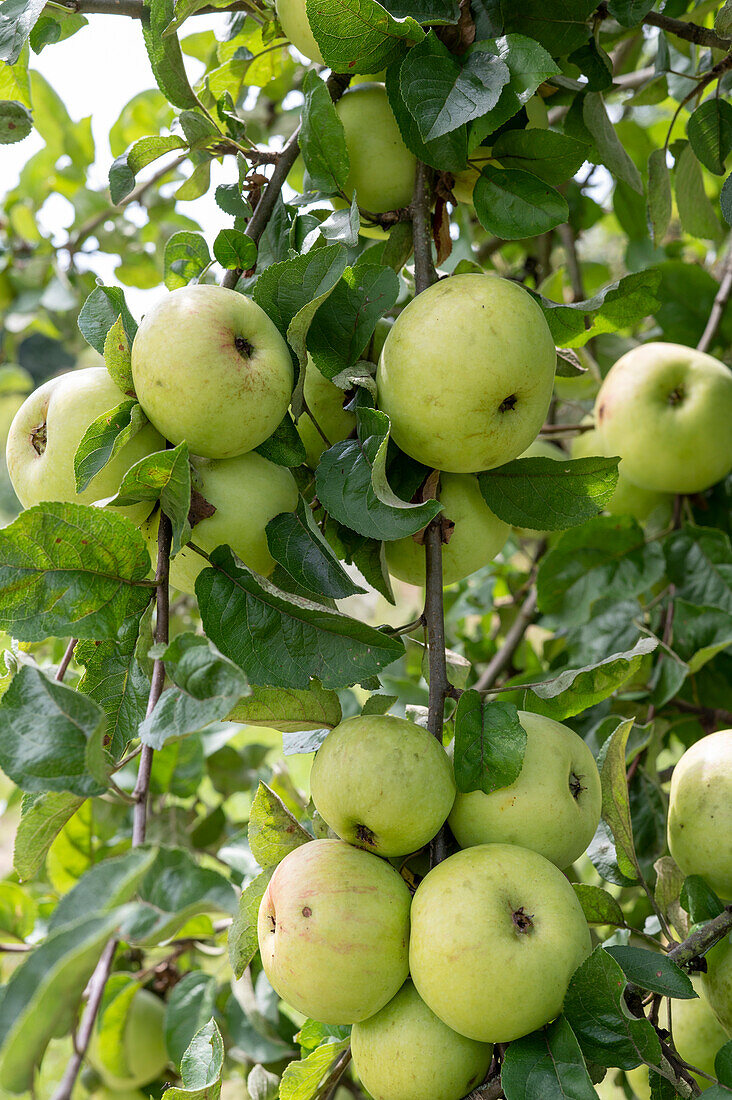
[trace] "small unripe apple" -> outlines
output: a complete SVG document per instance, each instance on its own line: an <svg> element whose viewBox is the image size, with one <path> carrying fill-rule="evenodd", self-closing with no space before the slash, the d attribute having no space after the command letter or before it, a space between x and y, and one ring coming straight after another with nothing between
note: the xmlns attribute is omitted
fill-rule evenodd
<svg viewBox="0 0 732 1100"><path fill-rule="evenodd" d="M305 0L277 0L277 15L283 30L285 34L295 48L308 60L323 64L322 54L312 31L307 15Z"/></svg>
<svg viewBox="0 0 732 1100"><path fill-rule="evenodd" d="M192 542L210 554L218 545L228 544L240 560L256 573L267 577L276 565L269 551L265 526L276 514L296 510L299 495L295 480L289 469L273 463L256 453L251 452L231 459L215 460L193 458L193 487L215 511L212 515L200 520L193 528ZM184 547L171 561L170 580L174 587L185 593L194 594L196 577L207 565L206 560L190 547ZM156 541L158 528L156 523L149 531L148 545L153 563L157 560Z"/></svg>
<svg viewBox="0 0 732 1100"><path fill-rule="evenodd" d="M513 844L534 850L563 869L575 861L590 844L600 819L602 796L599 772L591 751L581 737L564 724L534 713L519 711L519 718L527 737L522 770L514 783L487 794L481 791L458 792L448 823L461 848L493 842Z"/></svg>
<svg viewBox="0 0 732 1100"><path fill-rule="evenodd" d="M46 501L74 502L88 504L116 495L126 470L147 455L164 448L164 440L151 424L145 424L91 480L81 494L76 491L74 460L77 449L88 427L100 416L112 410L126 398L104 367L89 367L52 378L37 389L24 401L14 418L7 439L6 456L8 472L17 497L25 508ZM145 502L113 510L126 516L136 523L142 523L151 510L150 503Z"/></svg>
<svg viewBox="0 0 732 1100"><path fill-rule="evenodd" d="M732 468L732 373L727 366L707 354L682 345L656 342L639 346L622 356L609 371L597 396L595 415L605 446L624 460L624 474L641 487L662 492L690 494L703 491L723 478Z"/></svg>
<svg viewBox="0 0 732 1100"><path fill-rule="evenodd" d="M416 167L416 158L403 142L398 125L390 107L385 86L376 84L358 84L336 103L336 111L343 124L350 165L345 191L349 198L356 194L359 207L374 214L409 206L412 198Z"/></svg>
<svg viewBox="0 0 732 1100"><path fill-rule="evenodd" d="M192 454L219 459L236 456L254 449L271 435L285 417L293 385L293 365L288 347L270 317L252 300L232 290L212 285L196 284L177 289L164 297L145 315L132 345L132 372L137 396L148 418L169 441L178 444L185 439Z"/></svg>
<svg viewBox="0 0 732 1100"><path fill-rule="evenodd" d="M411 981L407 981L394 998L374 1016L353 1026L351 1044L354 1066L363 1085L374 1100L458 1100L483 1081L491 1061L492 1046L460 1035L444 1024L428 1007L420 997Z"/></svg>
<svg viewBox="0 0 732 1100"><path fill-rule="evenodd" d="M112 1071L103 1059L100 1047L99 1033L95 1028L87 1055L90 1064L100 1075L105 1085L112 1090L132 1090L150 1083L160 1076L169 1061L164 1034L165 1005L163 1001L147 990L140 989L131 1001L123 1032L123 1055L129 1071L127 1075L119 1076Z"/></svg>
<svg viewBox="0 0 732 1100"><path fill-rule="evenodd" d="M674 767L669 795L668 844L672 856L685 875L699 874L722 899L732 899L732 845L728 842L732 834L732 728L704 736L689 748Z"/></svg>
<svg viewBox="0 0 732 1100"><path fill-rule="evenodd" d="M307 412L303 413L297 422L297 430L305 446L308 462L311 467L316 466L324 450L349 436L356 423L355 413L345 410L344 404L348 399L345 392L326 378L308 358L304 384L304 395L307 406L328 440L327 445Z"/></svg>
<svg viewBox="0 0 732 1100"><path fill-rule="evenodd" d="M667 493L646 489L633 483L625 473L624 462L621 458L618 468L618 479L614 493L610 500L605 506L605 511L613 515L629 515L641 522L645 521L654 510L663 507L670 508L673 497ZM615 453L608 450L598 429L593 429L577 434L571 442L571 455L573 459L597 456L611 456ZM588 416L582 423L592 419Z"/></svg>
<svg viewBox="0 0 732 1100"><path fill-rule="evenodd" d="M462 1035L483 1042L507 1042L540 1028L559 1014L571 976L591 950L589 929L572 886L556 866L534 851L509 844L484 844L458 852L437 865L422 880L413 899L409 962L412 980L421 997L443 1022Z"/></svg>
<svg viewBox="0 0 732 1100"><path fill-rule="evenodd" d="M341 723L330 732L315 756L310 781L313 802L320 815L342 839L381 856L398 856L417 851L436 835L451 809L455 795L455 787L449 760L442 746L423 728L403 718L385 715L355 716Z"/></svg>
<svg viewBox="0 0 732 1100"><path fill-rule="evenodd" d="M450 539L442 548L443 584L447 585L459 581L492 561L504 546L510 532L509 526L495 516L483 499L476 476L466 474L441 474L438 496L444 507L444 516L455 524ZM423 586L425 582L425 548L410 536L385 544L386 560L390 573L408 583Z"/></svg>
<svg viewBox="0 0 732 1100"><path fill-rule="evenodd" d="M403 879L391 865L371 854L338 840L318 840L306 843L289 853L276 868L259 907L258 936L263 968L276 993L289 1005L319 1022L347 1024L363 1020L377 1012L394 996L408 975L408 953L410 893Z"/></svg>
<svg viewBox="0 0 732 1100"><path fill-rule="evenodd" d="M476 273L453 276L439 281L413 299L396 320L382 349L377 375L379 407L390 416L393 439L407 454L428 466L447 472L472 473L504 464L522 453L537 436L549 407L556 361L553 339L540 307L520 285L495 276Z"/></svg>
<svg viewBox="0 0 732 1100"><path fill-rule="evenodd" d="M706 954L707 970L701 977L701 986L716 1018L724 1029L732 1038L732 934L728 934Z"/></svg>

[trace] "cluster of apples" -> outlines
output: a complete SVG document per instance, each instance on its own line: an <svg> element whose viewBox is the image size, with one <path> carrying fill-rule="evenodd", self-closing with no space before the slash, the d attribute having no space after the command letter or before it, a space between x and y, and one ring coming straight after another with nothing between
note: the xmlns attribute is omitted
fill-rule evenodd
<svg viewBox="0 0 732 1100"><path fill-rule="evenodd" d="M352 1052L356 1071L373 1100L458 1100L485 1077L495 1042L509 1042L542 1026L558 1015L572 973L591 950L589 930L577 897L562 870L585 852L600 818L601 792L598 768L586 743L565 725L529 712L519 713L527 738L522 772L511 786L488 793L457 793L450 757L439 742L420 726L392 715L349 718L329 733L314 759L311 777L312 803L337 838L310 841L289 853L276 868L259 908L258 935L264 970L277 993L292 1007L325 1024L352 1024ZM397 867L434 837L446 820L462 849L435 866L419 883L413 898Z"/></svg>

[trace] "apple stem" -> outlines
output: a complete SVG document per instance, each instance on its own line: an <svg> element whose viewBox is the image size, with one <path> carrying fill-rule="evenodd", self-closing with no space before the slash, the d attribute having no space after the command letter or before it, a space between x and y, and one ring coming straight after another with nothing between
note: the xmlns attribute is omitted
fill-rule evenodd
<svg viewBox="0 0 732 1100"><path fill-rule="evenodd" d="M78 641L78 638L71 638L67 646L54 678L58 682L62 682L72 659L75 647Z"/></svg>

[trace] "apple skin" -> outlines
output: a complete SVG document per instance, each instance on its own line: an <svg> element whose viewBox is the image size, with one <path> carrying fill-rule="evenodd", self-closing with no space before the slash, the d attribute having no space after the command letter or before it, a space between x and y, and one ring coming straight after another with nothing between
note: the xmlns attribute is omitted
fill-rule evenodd
<svg viewBox="0 0 732 1100"><path fill-rule="evenodd" d="M519 711L520 722L527 734L526 750L522 770L514 784L485 795L482 791L458 792L449 819L450 828L461 847L497 842L519 845L536 851L562 869L568 867L585 851L592 840L600 819L602 796L599 772L591 751L581 737L564 724L534 713Z"/></svg>
<svg viewBox="0 0 732 1100"><path fill-rule="evenodd" d="M346 93L336 104L336 111L343 124L351 168L344 189L350 199L356 192L359 205L363 210L373 213L380 213L408 206L412 198L417 160L403 142L398 125L389 105L386 89L382 84L364 83Z"/></svg>
<svg viewBox="0 0 732 1100"><path fill-rule="evenodd" d="M473 473L501 465L520 455L536 437L546 416L551 398L556 359L554 343L540 307L520 285L496 276L473 273L444 278L416 297L397 318L383 346L377 373L379 407L390 416L393 440L407 454L426 465L446 472Z"/></svg>
<svg viewBox="0 0 732 1100"><path fill-rule="evenodd" d="M185 439L192 454L219 459L236 456L254 449L271 435L285 416L293 387L293 368L290 353L282 336L265 312L252 300L232 290L199 283L181 288L166 295L144 317L132 345L132 372L136 393L146 415L163 436L176 445Z"/></svg>
<svg viewBox="0 0 732 1100"><path fill-rule="evenodd" d="M124 1056L130 1071L129 1076L119 1077L109 1070L101 1059L98 1031L94 1030L87 1056L89 1063L99 1074L107 1087L115 1092L131 1090L147 1085L159 1077L169 1062L164 1033L165 1003L146 989L140 989L134 996L131 1002L123 1034Z"/></svg>
<svg viewBox="0 0 732 1100"><path fill-rule="evenodd" d="M732 468L732 374L727 366L707 354L682 345L658 342L639 346L622 356L609 371L598 393L595 409L595 419L609 452L624 459L624 475L641 487L661 492L690 494L703 491L723 478Z"/></svg>
<svg viewBox="0 0 732 1100"><path fill-rule="evenodd" d="M441 474L439 497L444 506L444 516L455 523L450 540L442 549L443 585L454 583L466 577L493 560L505 545L511 528L493 514L483 499L477 480L473 475L459 474ZM410 536L384 544L389 573L408 583L415 585L425 585L425 548Z"/></svg>
<svg viewBox="0 0 732 1100"><path fill-rule="evenodd" d="M373 1017L354 1025L351 1036L351 1045L354 1065L362 1084L374 1100L458 1100L483 1081L490 1065L492 1050L491 1044L477 1042L460 1035L447 1026L433 1013L419 996L412 982L408 980L394 998Z"/></svg>
<svg viewBox="0 0 732 1100"><path fill-rule="evenodd" d="M307 15L305 0L277 0L276 10L279 21L285 34L292 44L304 57L313 62L324 64L324 59L311 29Z"/></svg>
<svg viewBox="0 0 732 1100"><path fill-rule="evenodd" d="M274 989L286 1003L319 1022L345 1024L364 1020L380 1010L396 993L408 975L408 954L410 893L403 879L387 862L339 840L318 840L306 843L288 854L277 867L261 901L258 919L258 939L264 970Z"/></svg>
<svg viewBox="0 0 732 1100"><path fill-rule="evenodd" d="M402 718L385 715L355 716L342 722L330 732L315 756L310 781L313 802L326 823L344 840L381 856L401 856L417 851L434 837L448 816L455 797L455 786L449 759L442 746L422 727Z"/></svg>
<svg viewBox="0 0 732 1100"><path fill-rule="evenodd" d="M344 409L343 404L347 398L344 390L335 385L321 373L308 357L304 385L304 395L306 403L331 445L348 437L356 424L355 414ZM309 416L305 411L297 422L297 429L306 450L308 463L313 469L318 464L320 457L327 446Z"/></svg>
<svg viewBox="0 0 732 1100"><path fill-rule="evenodd" d="M115 455L80 494L76 492L74 461L76 450L90 424L101 415L114 409L125 397L104 367L88 367L52 378L29 395L14 417L7 439L6 458L9 476L18 499L25 508L46 501L57 501L90 504L115 495L127 470L146 455L164 449L165 442L152 425L147 424ZM115 514L124 515L137 524L142 523L152 510L149 503L144 502L127 507L114 509ZM39 455L31 434L44 424L46 429L45 447Z"/></svg>
<svg viewBox="0 0 732 1100"><path fill-rule="evenodd" d="M727 842L732 834L732 728L704 736L684 753L674 768L670 787L667 837L670 853L685 875L700 874L721 899L732 900L732 846Z"/></svg>
<svg viewBox="0 0 732 1100"><path fill-rule="evenodd" d="M605 507L605 511L612 515L629 515L641 522L645 521L653 511L661 507L671 508L672 495L654 490L645 489L633 483L626 475L624 462L622 458L618 467L618 480L612 497ZM597 427L574 436L571 445L571 458L576 459L597 456L612 457L615 453L607 448ZM592 418L584 418L583 423Z"/></svg>
<svg viewBox="0 0 732 1100"><path fill-rule="evenodd" d="M459 851L433 868L421 882L413 899L410 945L410 972L418 992L435 1014L458 1033L482 1042L508 1042L545 1025L559 1014L571 975L592 950L589 930L573 888L556 866L534 851L507 844L485 844Z"/></svg>
<svg viewBox="0 0 732 1100"><path fill-rule="evenodd" d="M268 576L276 565L269 551L265 526L276 514L296 510L299 495L296 482L289 469L273 463L256 453L252 452L234 458L222 460L193 459L193 485L216 510L212 516L201 520L193 527L192 541L208 553L223 544L229 545L245 565L262 576ZM170 583L182 592L194 595L196 577L207 565L206 560L189 547L185 547L171 560ZM157 521L149 523L145 533L153 567L157 559Z"/></svg>
<svg viewBox="0 0 732 1100"><path fill-rule="evenodd" d="M706 973L701 975L701 986L712 1010L719 1023L732 1038L732 935L728 934L706 954L706 959L708 968Z"/></svg>

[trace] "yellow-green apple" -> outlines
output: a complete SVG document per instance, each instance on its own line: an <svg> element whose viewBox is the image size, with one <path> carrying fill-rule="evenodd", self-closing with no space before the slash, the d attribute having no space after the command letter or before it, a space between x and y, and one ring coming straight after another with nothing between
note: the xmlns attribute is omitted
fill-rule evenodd
<svg viewBox="0 0 732 1100"><path fill-rule="evenodd" d="M669 795L668 844L672 856L685 875L699 874L722 899L732 899L732 765L732 728L704 736L684 753L674 768Z"/></svg>
<svg viewBox="0 0 732 1100"><path fill-rule="evenodd" d="M662 492L691 494L705 490L724 477L732 468L732 373L726 365L700 351L678 344L652 342L635 348L621 357L610 369L597 396L595 410L596 421L609 453L618 455L624 460L624 474L641 487Z"/></svg>
<svg viewBox="0 0 732 1100"><path fill-rule="evenodd" d="M442 547L443 583L448 584L461 580L493 560L503 547L510 532L509 526L493 514L483 499L477 479L473 474L441 474L438 496L444 507L444 516L454 524L449 541ZM425 548L410 536L385 544L387 565L391 574L408 583L422 586L425 582Z"/></svg>
<svg viewBox="0 0 732 1100"><path fill-rule="evenodd" d="M277 0L276 8L279 21L285 34L295 48L308 60L323 64L322 54L313 34L307 15L305 0Z"/></svg>
<svg viewBox="0 0 732 1100"><path fill-rule="evenodd" d="M342 839L381 856L400 856L416 851L436 835L451 809L455 795L455 786L449 759L442 746L427 730L403 718L385 715L369 715L349 718L333 729L317 752L312 766L310 784L314 805L323 819Z"/></svg>
<svg viewBox="0 0 732 1100"><path fill-rule="evenodd" d="M481 791L458 792L448 823L461 847L497 842L519 845L536 851L564 870L586 850L594 835L600 819L602 796L598 769L591 751L581 737L564 724L534 713L519 711L519 718L526 735L526 746L522 770L514 783L487 794Z"/></svg>
<svg viewBox="0 0 732 1100"><path fill-rule="evenodd" d="M344 409L344 402L348 400L344 391L325 377L308 356L304 384L304 395L307 406L327 439L327 444L306 411L298 419L297 430L305 446L308 462L312 468L316 466L322 453L328 446L347 438L356 425L356 418L354 413Z"/></svg>
<svg viewBox="0 0 732 1100"><path fill-rule="evenodd" d="M377 375L379 406L390 416L393 439L407 454L426 465L448 472L470 473L499 466L519 456L537 436L550 404L556 357L552 336L539 306L522 286L496 276L472 272L443 279L416 297L397 318L382 349Z"/></svg>
<svg viewBox="0 0 732 1100"><path fill-rule="evenodd" d="M23 506L28 507L46 501L76 502L86 504L114 496L126 471L145 456L164 447L164 440L150 424L146 424L92 479L83 492L77 493L73 459L87 429L97 418L118 406L125 398L105 368L89 367L52 378L37 389L24 401L14 418L7 438L6 455L8 471L15 493ZM114 510L141 524L151 510L148 502Z"/></svg>
<svg viewBox="0 0 732 1100"><path fill-rule="evenodd" d="M355 192L359 206L364 210L373 213L381 213L407 206L411 201L415 177L416 159L403 142L396 120L390 108L385 88L382 84L358 84L336 103L336 110L343 125L350 164L350 168L345 187L346 194L351 198Z"/></svg>
<svg viewBox="0 0 732 1100"><path fill-rule="evenodd" d="M599 1083L594 1085L595 1090L600 1100L627 1100L626 1094L622 1085L617 1078L618 1071L614 1069L609 1069L606 1074L605 1078Z"/></svg>
<svg viewBox="0 0 732 1100"><path fill-rule="evenodd" d="M232 290L212 285L199 284L182 287L165 296L145 315L132 345L132 371L136 394L148 418L165 437L176 445L186 439L191 453L217 459L232 457L254 449L271 435L285 416L293 387L293 364L287 345L271 319L253 300Z"/></svg>
<svg viewBox="0 0 732 1100"><path fill-rule="evenodd" d="M618 468L618 480L612 498L605 506L605 510L612 515L629 515L642 522L646 520L652 512L661 507L671 508L672 494L643 488L630 480L625 473L624 459L621 459ZM574 436L571 446L571 457L575 459L597 456L612 457L614 453L607 448L598 429L595 427ZM592 422L592 417L585 417L581 423Z"/></svg>
<svg viewBox="0 0 732 1100"><path fill-rule="evenodd" d="M726 1032L732 1037L732 934L728 934L706 954L707 970L701 977L702 988L717 1019Z"/></svg>
<svg viewBox="0 0 732 1100"><path fill-rule="evenodd" d="M99 1031L95 1029L87 1056L90 1064L99 1074L106 1086L113 1090L131 1090L150 1083L160 1076L169 1062L164 1033L165 1003L148 990L141 989L133 996L123 1029L123 1057L129 1072L121 1075L111 1067L101 1048Z"/></svg>
<svg viewBox="0 0 732 1100"><path fill-rule="evenodd" d="M394 996L407 977L410 893L403 879L391 865L371 854L339 840L315 840L290 852L276 868L259 907L258 938L264 971L276 992L288 1005L320 1022L346 1024L364 1020L378 1011Z"/></svg>
<svg viewBox="0 0 732 1100"><path fill-rule="evenodd" d="M256 573L266 577L272 572L275 563L269 551L265 526L276 514L296 510L299 490L290 469L274 464L257 453L251 452L231 459L215 460L193 458L193 487L215 511L193 526L192 542L208 553L223 544L229 545L240 560ZM170 582L183 593L194 594L196 577L207 564L205 559L190 547L184 547L171 561ZM157 522L147 532L151 561L156 562Z"/></svg>
<svg viewBox="0 0 732 1100"><path fill-rule="evenodd" d="M444 1024L431 1010L420 997L411 981L407 981L394 998L374 1016L353 1026L351 1037L351 1046L354 1065L362 1084L375 1100L458 1100L483 1081L491 1060L492 1046L460 1035Z"/></svg>
<svg viewBox="0 0 732 1100"><path fill-rule="evenodd" d="M469 848L452 855L432 869L420 883L413 900L409 960L412 979L422 998L443 1022L466 1037L485 1042L508 1042L545 1025L558 1015L572 974L591 950L590 932L573 888L556 866L534 851L509 844L487 844Z"/></svg>

